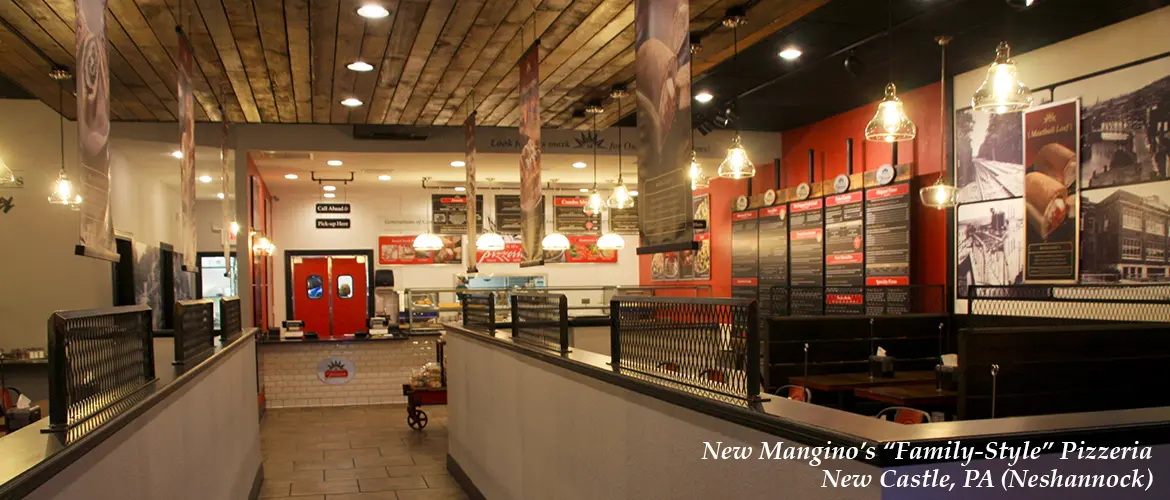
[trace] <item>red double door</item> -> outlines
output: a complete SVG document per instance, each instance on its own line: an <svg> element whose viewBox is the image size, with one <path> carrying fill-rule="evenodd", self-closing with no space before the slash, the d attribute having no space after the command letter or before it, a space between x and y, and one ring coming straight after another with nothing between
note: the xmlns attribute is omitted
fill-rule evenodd
<svg viewBox="0 0 1170 500"><path fill-rule="evenodd" d="M296 256L291 259L293 287L293 309L289 314L289 318L305 321L304 331L317 333L320 338L340 338L345 335L367 330L368 304L368 267L370 263L365 255L349 255L345 256Z"/></svg>

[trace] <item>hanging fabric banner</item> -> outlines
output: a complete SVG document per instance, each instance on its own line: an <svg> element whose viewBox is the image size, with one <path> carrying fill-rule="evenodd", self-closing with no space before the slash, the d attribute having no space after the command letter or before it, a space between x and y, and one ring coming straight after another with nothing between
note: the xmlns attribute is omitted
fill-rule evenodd
<svg viewBox="0 0 1170 500"><path fill-rule="evenodd" d="M540 42L538 38L520 60L520 96L521 110L519 124L520 133L526 137L527 141L521 153L521 237L524 260L520 267L538 266L543 264L542 242L544 235L544 215L541 190L541 132L539 82L539 52Z"/></svg>
<svg viewBox="0 0 1170 500"><path fill-rule="evenodd" d="M222 120L221 161L222 191L225 195L222 201L222 221L221 240L225 262L225 277L232 277L233 269L231 257L231 247L236 243L238 227L232 227L236 225L232 201L233 195L229 157L228 142L229 123L221 111Z"/></svg>
<svg viewBox="0 0 1170 500"><path fill-rule="evenodd" d="M686 75L690 75L689 4L686 0L635 0L636 78L636 113L641 145L638 149L640 247L636 253L646 254L695 249L691 208L692 200L689 175L691 145L690 80Z"/></svg>
<svg viewBox="0 0 1170 500"><path fill-rule="evenodd" d="M477 200L476 191L477 191L475 158L476 148L475 141L476 113L474 110L464 122L465 142L465 159L466 191L468 200ZM477 219L482 216L478 213L477 203L467 203L467 218L468 256L475 256L477 247ZM477 273L476 258L467 258L467 273Z"/></svg>
<svg viewBox="0 0 1170 500"><path fill-rule="evenodd" d="M180 161L180 201L181 239L180 248L183 258L183 270L189 272L197 272L195 206L196 175L195 171L194 104L192 82L193 55L185 36L180 32L178 75L178 118L180 130L180 150L182 154Z"/></svg>
<svg viewBox="0 0 1170 500"><path fill-rule="evenodd" d="M106 0L77 0L75 4L76 24L76 90L79 155L81 170L79 190L83 200L81 207L79 243L76 248L76 254L117 262L119 258L114 241L109 197L110 183L110 166L108 144L110 126L109 117L109 75L105 18Z"/></svg>

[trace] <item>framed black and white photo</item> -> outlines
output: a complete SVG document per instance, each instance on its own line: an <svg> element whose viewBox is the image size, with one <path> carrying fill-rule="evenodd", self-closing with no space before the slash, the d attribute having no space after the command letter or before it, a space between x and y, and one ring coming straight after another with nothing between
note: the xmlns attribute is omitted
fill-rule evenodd
<svg viewBox="0 0 1170 500"><path fill-rule="evenodd" d="M1009 113L1000 115L978 111L970 108L956 110L955 123L955 159L959 203L971 203L1023 196L1024 176L1022 133L1022 113Z"/></svg>
<svg viewBox="0 0 1170 500"><path fill-rule="evenodd" d="M1170 180L1157 182L1081 191L1082 230L1081 235L1081 283L1170 283L1170 257L1167 252L1170 241Z"/></svg>
<svg viewBox="0 0 1170 500"><path fill-rule="evenodd" d="M956 284L959 297L966 297L969 285L1015 285L1023 282L1024 254L1024 230L1025 208L1023 199L1016 198L1003 200L962 205L958 208Z"/></svg>

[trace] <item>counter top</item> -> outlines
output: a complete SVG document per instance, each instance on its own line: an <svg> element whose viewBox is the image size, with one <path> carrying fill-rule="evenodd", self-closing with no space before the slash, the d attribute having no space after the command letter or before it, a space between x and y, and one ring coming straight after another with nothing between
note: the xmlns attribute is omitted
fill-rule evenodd
<svg viewBox="0 0 1170 500"><path fill-rule="evenodd" d="M15 432L0 438L0 498L20 498L31 492L94 448L179 389L195 379L197 375L213 366L230 353L254 341L256 329L252 328L237 337L217 342L215 350L200 362L177 366L172 365L174 353L172 338L154 338L154 351L156 380L133 395L91 418L87 423L64 433L44 433L50 424L46 411L45 417Z"/></svg>
<svg viewBox="0 0 1170 500"><path fill-rule="evenodd" d="M257 343L263 345L280 345L326 343L353 343L374 342L397 341L409 340L409 336L399 335L389 335L391 336L369 337L356 337L319 339L263 339L257 340Z"/></svg>

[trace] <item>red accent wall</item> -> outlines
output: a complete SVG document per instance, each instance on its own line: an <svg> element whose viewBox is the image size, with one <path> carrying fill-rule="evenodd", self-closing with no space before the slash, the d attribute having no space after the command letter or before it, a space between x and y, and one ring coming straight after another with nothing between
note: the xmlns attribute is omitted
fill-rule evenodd
<svg viewBox="0 0 1170 500"><path fill-rule="evenodd" d="M847 171L846 138L854 138L854 172L875 170L891 161L891 145L864 140L864 128L875 114L877 107L876 102L782 134L783 156L781 163L781 181L784 188L808 181L808 149L815 150L816 181L833 178ZM944 141L941 135L941 96L939 83L899 94L910 119L919 127L916 140L899 143L899 163L915 163L915 178L919 186L935 182L939 175ZM941 284L946 282L946 212L928 208L916 202L914 208L915 225L914 229L912 281L917 284ZM712 278L713 296L730 297L730 207L735 198L747 191L747 181L713 180L709 190L712 194ZM774 167L771 159L753 158L758 168L757 175L752 181L752 191L758 194L774 187ZM640 284L645 285L673 283L650 281L650 256L640 256ZM675 282L676 283L708 283L704 282Z"/></svg>
<svg viewBox="0 0 1170 500"><path fill-rule="evenodd" d="M265 331L272 326L270 320L273 299L272 290L273 257L263 257L252 255L249 234L239 234L239 240L247 247L247 253L252 256L251 274L253 291L253 324ZM248 201L247 199L249 222L242 232L250 230L262 233L272 241L276 242L270 223L272 219L271 213L272 197L251 155L247 152L247 159L249 180ZM254 182L258 186L259 199L253 199L251 186Z"/></svg>

